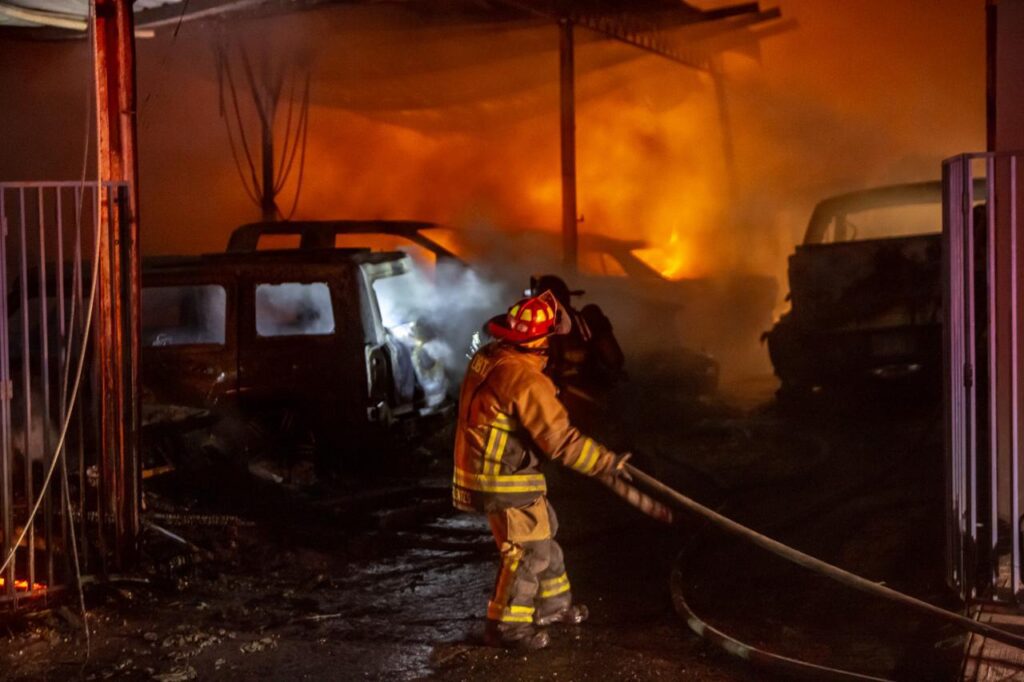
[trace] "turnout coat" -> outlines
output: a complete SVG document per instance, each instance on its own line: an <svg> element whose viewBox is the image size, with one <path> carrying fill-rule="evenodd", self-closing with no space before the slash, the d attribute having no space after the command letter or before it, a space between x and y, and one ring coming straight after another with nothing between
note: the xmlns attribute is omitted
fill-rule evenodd
<svg viewBox="0 0 1024 682"><path fill-rule="evenodd" d="M453 504L463 511L491 513L506 509L527 507L546 494L546 481L538 466L542 457L552 459L584 475L597 476L607 472L614 466L616 459L613 453L572 426L551 379L544 374L545 355L506 343L494 342L483 347L472 358L461 388L458 427L456 434L453 483Z"/></svg>

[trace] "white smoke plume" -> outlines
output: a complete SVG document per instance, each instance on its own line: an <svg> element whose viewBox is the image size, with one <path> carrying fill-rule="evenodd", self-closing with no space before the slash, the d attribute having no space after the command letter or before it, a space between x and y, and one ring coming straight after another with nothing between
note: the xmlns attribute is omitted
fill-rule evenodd
<svg viewBox="0 0 1024 682"><path fill-rule="evenodd" d="M378 279L374 283L383 322L392 333L400 337L403 328L415 322L424 328L426 339L425 347L432 356L443 363L451 379L457 384L465 371L466 357L473 335L493 315L503 312L516 297L516 293L512 288L493 279L485 272L452 261L440 261L431 274L418 267L400 276Z"/></svg>

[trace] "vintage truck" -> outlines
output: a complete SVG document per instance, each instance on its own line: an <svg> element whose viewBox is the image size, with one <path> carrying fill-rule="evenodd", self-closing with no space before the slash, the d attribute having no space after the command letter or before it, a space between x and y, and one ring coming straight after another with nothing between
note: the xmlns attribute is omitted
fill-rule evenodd
<svg viewBox="0 0 1024 682"><path fill-rule="evenodd" d="M142 379L145 404L158 413L162 406L197 408L268 425L280 422L282 414L299 421L313 434L319 450L338 453L360 448L388 427L403 426L446 411L450 405L444 368L424 347L415 320L403 321L401 328L384 326L380 296L390 280L408 272L411 259L401 252L327 248L146 258L143 263L141 308Z"/></svg>
<svg viewBox="0 0 1024 682"><path fill-rule="evenodd" d="M795 396L823 390L861 388L907 380L940 383L942 362L941 215L942 183L934 181L880 187L827 198L815 207L802 242L788 260L790 308L764 336L776 375L781 379L781 395ZM872 236L857 229L862 220L878 223Z"/></svg>

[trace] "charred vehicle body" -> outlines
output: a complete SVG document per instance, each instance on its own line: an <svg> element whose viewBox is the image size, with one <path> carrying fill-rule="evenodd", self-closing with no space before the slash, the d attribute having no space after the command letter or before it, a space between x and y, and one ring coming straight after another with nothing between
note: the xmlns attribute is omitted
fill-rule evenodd
<svg viewBox="0 0 1024 682"><path fill-rule="evenodd" d="M366 249L319 249L314 250L151 258L144 260L142 302L143 389L148 406L204 408L225 415L236 415L276 422L283 413L305 421L322 450L345 452L390 427L445 412L449 406L444 368L426 349L415 319L387 325L381 311L387 311L391 283L409 271L410 259L403 253L372 253Z"/></svg>
<svg viewBox="0 0 1024 682"><path fill-rule="evenodd" d="M772 364L786 394L793 395L830 388L864 386L900 380L940 381L942 362L942 249L937 210L928 224L908 235L907 224L887 223L886 237L858 238L858 227L851 215L884 210L889 220L902 220L891 209L903 210L913 207L938 208L942 200L941 182L925 182L880 187L825 199L814 208L803 242L789 258L790 308L765 335Z"/></svg>
<svg viewBox="0 0 1024 682"><path fill-rule="evenodd" d="M734 362L735 338L747 339L753 351L759 334L770 323L777 287L773 278L754 275L668 280L637 256L636 252L650 247L646 242L588 234L580 234L580 268L567 279L587 292L587 303L599 302L615 327L630 366L650 368L651 377L689 392L706 393L717 388L720 370L718 355ZM557 233L535 230L478 230L454 231L428 221L338 221L257 222L237 228L229 242L228 251L249 253L278 246L303 249L353 245L406 250L421 264L453 264L461 268L478 269L505 289L501 301L523 293L527 273L562 273L561 264L553 254L559 253ZM473 347L469 340L490 313L482 310L476 326L468 331L461 355ZM517 254L514 259L501 258L508 253Z"/></svg>

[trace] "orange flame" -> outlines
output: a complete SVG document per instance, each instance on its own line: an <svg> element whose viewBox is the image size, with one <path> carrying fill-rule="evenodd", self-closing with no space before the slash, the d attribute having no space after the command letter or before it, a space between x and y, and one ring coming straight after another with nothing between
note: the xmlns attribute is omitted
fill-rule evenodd
<svg viewBox="0 0 1024 682"><path fill-rule="evenodd" d="M651 249L636 254L668 277L696 277L736 271L785 275L785 263L815 202L830 194L876 184L934 177L943 157L984 144L984 10L966 0L937 4L926 22L916 21L917 3L787 0L783 16L799 21L799 28L755 42L698 27L680 39L722 57L726 78L719 97L710 77L579 30L576 56L578 203L582 232L649 242ZM560 218L557 34L553 24L511 23L500 30L417 22L419 14L345 6L315 13L301 13L237 26L238 40L266 46L275 59L312 54L312 99L304 182L296 219L384 218L430 220L459 229L477 227L558 229ZM188 98L168 98L140 114L140 145L151 158L175 161L143 164L147 225L142 238L146 253L221 251L230 228L256 218L242 191L223 129L215 78L197 75L196 54L211 54L205 29L181 37L195 49L159 45L161 37L140 48L140 83L159 83L164 92L189 92ZM278 200L288 214L295 190L294 176ZM847 27L871 25L877 35L868 43ZM942 106L950 92L962 93L959 107ZM218 226L214 229L182 229L181 225ZM248 113L249 130L256 130L255 113Z"/></svg>
<svg viewBox="0 0 1024 682"><path fill-rule="evenodd" d="M29 592L29 584L27 580L23 580L15 579L14 586L16 591ZM46 584L34 583L31 592L46 590ZM0 589L4 588L6 584L5 578L0 577Z"/></svg>
<svg viewBox="0 0 1024 682"><path fill-rule="evenodd" d="M635 251L635 255L668 279L677 279L693 275L698 269L694 251L690 243L683 239L680 228L673 228L667 241L662 245Z"/></svg>

